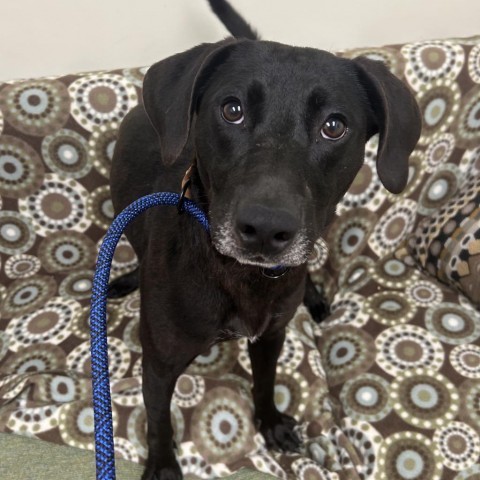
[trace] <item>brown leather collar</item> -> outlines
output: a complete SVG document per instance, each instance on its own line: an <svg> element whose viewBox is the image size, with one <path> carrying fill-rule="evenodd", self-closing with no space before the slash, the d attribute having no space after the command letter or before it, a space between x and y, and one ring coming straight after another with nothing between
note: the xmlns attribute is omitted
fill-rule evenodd
<svg viewBox="0 0 480 480"><path fill-rule="evenodd" d="M182 180L181 187L182 192L183 192L186 185L189 181L190 181L194 166L194 164L192 164L187 170ZM184 196L183 194L184 198L192 199L191 198L191 190L189 186L185 191Z"/></svg>

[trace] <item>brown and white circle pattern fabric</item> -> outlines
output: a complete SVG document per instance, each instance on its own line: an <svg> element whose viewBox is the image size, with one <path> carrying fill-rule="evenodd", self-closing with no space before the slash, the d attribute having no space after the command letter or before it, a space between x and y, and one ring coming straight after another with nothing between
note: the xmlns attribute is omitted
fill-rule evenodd
<svg viewBox="0 0 480 480"><path fill-rule="evenodd" d="M72 130L62 129L49 136L45 137L42 143L42 157L45 162L52 171L58 174L77 179L85 176L90 170L92 166L88 154L88 143L85 137Z"/></svg>
<svg viewBox="0 0 480 480"><path fill-rule="evenodd" d="M334 298L330 306L330 313L328 325L329 328L336 325L349 325L360 328L366 324L368 320L368 314L364 311L363 306L365 299L360 295L350 292L337 294ZM322 328L321 323L319 328Z"/></svg>
<svg viewBox="0 0 480 480"><path fill-rule="evenodd" d="M131 412L126 422L127 438L134 446L140 457L146 459L148 455L146 436L146 413L144 405L142 405L134 408Z"/></svg>
<svg viewBox="0 0 480 480"><path fill-rule="evenodd" d="M174 432L173 437L178 446L184 440L185 430L185 419L184 415L181 410L175 402L171 402L170 409L173 430ZM142 401L141 408L145 409L144 408L143 401L143 394L142 396ZM183 446L186 444L184 443L181 445ZM146 431L146 424L145 429Z"/></svg>
<svg viewBox="0 0 480 480"><path fill-rule="evenodd" d="M140 294L138 290L131 294L126 297L122 302L120 308L121 311L124 312L124 315L130 317L139 317L140 313Z"/></svg>
<svg viewBox="0 0 480 480"><path fill-rule="evenodd" d="M0 332L0 361L2 361L7 354L9 350L9 338L8 336L4 331Z"/></svg>
<svg viewBox="0 0 480 480"><path fill-rule="evenodd" d="M393 204L382 216L374 227L371 235L368 240L368 244L375 254L381 257L392 252L407 236L411 230L415 220L417 204L412 200L408 199L404 199Z"/></svg>
<svg viewBox="0 0 480 480"><path fill-rule="evenodd" d="M37 310L43 306L54 294L56 290L56 285L55 281L52 277L44 275L35 275L24 279L18 279L13 281L9 286L6 291L0 311L1 315L6 318L17 317Z"/></svg>
<svg viewBox="0 0 480 480"><path fill-rule="evenodd" d="M474 310L468 310L454 303L445 302L435 307L429 308L425 314L425 325L429 331L443 342L450 345L456 345L472 343L480 338L480 313Z"/></svg>
<svg viewBox="0 0 480 480"><path fill-rule="evenodd" d="M368 256L359 255L346 265L342 269L339 275L338 284L349 291L355 291L361 288L369 282L370 278L369 274L375 262Z"/></svg>
<svg viewBox="0 0 480 480"><path fill-rule="evenodd" d="M132 247L128 241L125 235L122 235L118 243L113 257L112 262L111 272L114 273L121 272L125 273L125 272L133 270L138 264L138 260L136 255ZM100 241L98 247L100 247Z"/></svg>
<svg viewBox="0 0 480 480"><path fill-rule="evenodd" d="M423 328L413 325L397 325L383 331L376 339L377 355L377 363L383 370L394 377L407 370L424 366L436 371L440 369L444 361L445 353L441 343L438 339Z"/></svg>
<svg viewBox="0 0 480 480"><path fill-rule="evenodd" d="M407 184L403 192L402 191L402 196L406 198L411 197L417 189L421 184L426 175L425 168L425 159L424 161L425 153L418 150L414 150L411 155L409 159L408 172L408 179ZM390 195L390 200L394 200L396 198Z"/></svg>
<svg viewBox="0 0 480 480"><path fill-rule="evenodd" d="M450 362L454 369L461 375L467 378L480 379L480 346L473 344L460 344L451 351L449 356Z"/></svg>
<svg viewBox="0 0 480 480"><path fill-rule="evenodd" d="M51 300L42 308L36 310L32 313L13 318L10 322L7 328L7 332L10 336L11 340L10 348L15 351L32 344L49 343L56 345L64 341L69 336L69 324L79 307L78 303L71 301L65 302L57 298Z"/></svg>
<svg viewBox="0 0 480 480"><path fill-rule="evenodd" d="M91 383L86 379L80 379L75 376L68 376L60 374L59 375L48 378L39 385L39 393L42 393L45 398L56 404L63 404L75 401L80 400L90 394L91 390Z"/></svg>
<svg viewBox="0 0 480 480"><path fill-rule="evenodd" d="M20 431L25 435L34 436L50 430L58 426L59 422L59 407L55 405L48 405L22 409L17 410L10 416L7 424L9 429L13 431Z"/></svg>
<svg viewBox="0 0 480 480"><path fill-rule="evenodd" d="M108 179L110 175L111 164L118 135L119 122L113 122L94 128L89 141L89 152L93 160L94 166L98 172Z"/></svg>
<svg viewBox="0 0 480 480"><path fill-rule="evenodd" d="M139 456L134 445L125 438L120 437L118 440L115 440L114 449L115 447L115 455L117 458L121 458L130 462L139 463Z"/></svg>
<svg viewBox="0 0 480 480"><path fill-rule="evenodd" d="M40 187L44 178L44 166L37 152L28 143L21 139L7 135L0 136L0 195L12 198L21 198L32 193Z"/></svg>
<svg viewBox="0 0 480 480"><path fill-rule="evenodd" d="M308 311L305 306L300 306L287 328L293 330L295 335L306 347L314 349L318 351L315 341L314 326ZM240 358L245 348L246 351L246 343L241 340L239 342L241 350ZM246 371L250 371L250 365Z"/></svg>
<svg viewBox="0 0 480 480"><path fill-rule="evenodd" d="M401 261L390 255L386 255L377 262L371 262L371 277L380 285L389 289L404 289L411 286L417 282L419 275L417 271L411 268L409 268Z"/></svg>
<svg viewBox="0 0 480 480"><path fill-rule="evenodd" d="M286 334L285 340L283 346L282 351L277 361L277 365L282 366L286 366L289 368L294 370L298 368L303 360L305 355L305 350L302 341L298 339L295 333L292 329L287 329Z"/></svg>
<svg viewBox="0 0 480 480"><path fill-rule="evenodd" d="M263 446L259 446L261 447L255 452L249 454L249 459L255 469L261 472L266 473L275 477L283 480L287 480L287 476L285 471L273 457L273 456L269 454ZM294 472L295 461L291 467ZM262 442L258 439L257 445Z"/></svg>
<svg viewBox="0 0 480 480"><path fill-rule="evenodd" d="M72 99L71 114L82 127L91 132L96 127L113 122L120 122L130 109L138 103L138 96L135 87L127 81L124 77L114 74L92 74L80 78L72 83L69 87L69 92Z"/></svg>
<svg viewBox="0 0 480 480"><path fill-rule="evenodd" d="M427 148L425 155L425 170L429 173L433 172L441 165L448 161L455 147L455 136L450 133L443 133L433 138Z"/></svg>
<svg viewBox="0 0 480 480"><path fill-rule="evenodd" d="M433 439L441 453L443 462L446 467L454 471L463 471L474 465L480 457L480 439L478 433L469 425L462 422L452 422L447 425L435 431Z"/></svg>
<svg viewBox="0 0 480 480"><path fill-rule="evenodd" d="M358 375L368 370L375 360L376 350L375 344L371 336L363 330L350 326L337 326L337 327L323 330L322 338L320 336L320 352L322 356L329 384L334 385L340 384L353 376Z"/></svg>
<svg viewBox="0 0 480 480"><path fill-rule="evenodd" d="M361 420L351 419L347 417L342 422L342 429L345 434L346 438L350 441L351 445L355 450L359 458L359 464L355 466L358 473L360 479L372 478L376 471L380 447L383 440L378 431L369 423Z"/></svg>
<svg viewBox="0 0 480 480"><path fill-rule="evenodd" d="M406 79L413 88L418 91L427 84L439 79L455 80L462 69L465 59L464 49L459 45L452 42L442 41L433 41L431 42L420 42L403 46L401 50L407 60L408 66L405 71Z"/></svg>
<svg viewBox="0 0 480 480"><path fill-rule="evenodd" d="M400 480L425 479L434 480L440 480L443 471L442 464L442 457L440 451L432 441L424 435L410 431L403 431L394 434L386 438L380 449L378 463L379 467L377 477L380 480L389 480L393 479Z"/></svg>
<svg viewBox="0 0 480 480"><path fill-rule="evenodd" d="M142 352L140 341L139 330L139 320L136 318L132 318L134 319L129 320L125 327L123 338L123 340L131 352L140 353Z"/></svg>
<svg viewBox="0 0 480 480"><path fill-rule="evenodd" d="M173 395L173 400L179 407L190 408L198 404L202 399L205 393L205 382L203 377L184 374L178 378Z"/></svg>
<svg viewBox="0 0 480 480"><path fill-rule="evenodd" d="M308 268L310 272L314 272L320 270L326 262L328 257L328 248L323 238L319 238L315 243L312 253L308 261Z"/></svg>
<svg viewBox="0 0 480 480"><path fill-rule="evenodd" d="M462 472L458 473L454 478L454 480L476 480L480 474L480 463L478 463L470 467Z"/></svg>
<svg viewBox="0 0 480 480"><path fill-rule="evenodd" d="M63 441L70 446L89 450L93 450L94 446L94 432L93 409L89 400L81 400L63 405L60 409L59 418L60 418L59 431ZM113 430L116 430L118 423L118 416L116 408L112 403Z"/></svg>
<svg viewBox="0 0 480 480"><path fill-rule="evenodd" d="M480 175L480 147L470 150L466 150L459 164L459 168L462 174L462 178L465 180L468 175L475 177Z"/></svg>
<svg viewBox="0 0 480 480"><path fill-rule="evenodd" d="M446 377L431 369L425 368L417 368L398 373L391 385L391 393L394 409L402 420L413 426L428 429L444 427L454 420L459 411L460 405L460 398L458 390Z"/></svg>
<svg viewBox="0 0 480 480"><path fill-rule="evenodd" d="M390 387L388 382L382 377L378 375L370 373L364 373L347 381L343 386L340 394L340 398L344 407L346 414L353 419L368 422L376 422L381 420L387 416L392 410L392 403L390 395Z"/></svg>
<svg viewBox="0 0 480 480"><path fill-rule="evenodd" d="M463 97L457 123L457 128L458 144L466 148L473 148L477 147L480 140L480 86L475 87Z"/></svg>
<svg viewBox="0 0 480 480"><path fill-rule="evenodd" d="M468 59L468 70L471 78L475 83L480 83L480 45L475 45L471 50Z"/></svg>
<svg viewBox="0 0 480 480"><path fill-rule="evenodd" d="M435 212L456 194L461 183L461 174L459 170L455 165L447 164L439 168L432 174L422 190L418 203L418 212L423 215L429 215Z"/></svg>
<svg viewBox="0 0 480 480"><path fill-rule="evenodd" d="M142 67L138 68L124 69L121 74L131 83L139 88L143 88L143 83L144 77L149 67Z"/></svg>
<svg viewBox="0 0 480 480"><path fill-rule="evenodd" d="M468 379L461 384L459 388L459 393L461 400L461 404L459 416L460 420L470 425L478 432L480 431L480 382L476 379Z"/></svg>
<svg viewBox="0 0 480 480"><path fill-rule="evenodd" d="M28 135L43 136L53 133L64 125L69 117L70 101L67 88L60 80L32 80L12 84L3 89L0 99L0 106L7 121L20 132Z"/></svg>
<svg viewBox="0 0 480 480"><path fill-rule="evenodd" d="M91 239L82 233L71 231L67 234L63 231L57 231L49 235L42 240L39 247L39 255L43 263L46 270L51 273L58 272L67 272L92 266L95 262L97 252L96 251L95 245Z"/></svg>
<svg viewBox="0 0 480 480"><path fill-rule="evenodd" d="M16 375L28 374L32 375L40 372L59 371L65 368L66 362L66 357L64 351L59 346L52 344L32 344L27 346L23 346L10 356L8 360L8 368L10 373Z"/></svg>
<svg viewBox="0 0 480 480"><path fill-rule="evenodd" d="M372 319L381 324L388 326L392 326L400 324L406 324L413 318L417 311L417 306L413 301L399 292L394 290L388 290L386 291L381 291L370 296L365 299L363 307L363 311L367 313Z"/></svg>
<svg viewBox="0 0 480 480"><path fill-rule="evenodd" d="M326 240L330 247L330 260L337 266L343 265L352 260L356 255L360 254L362 250L367 244L370 234L374 228L377 217L374 213L365 209L360 216L357 211L347 212L341 217L342 221L338 224L335 222L328 234Z"/></svg>
<svg viewBox="0 0 480 480"><path fill-rule="evenodd" d="M108 229L114 218L114 210L109 187L105 185L98 188L91 192L87 202L87 214L92 223L104 230Z"/></svg>
<svg viewBox="0 0 480 480"><path fill-rule="evenodd" d="M439 304L443 301L443 293L441 288L432 282L424 280L420 280L414 284L408 286L405 291L406 295L419 307L432 307Z"/></svg>
<svg viewBox="0 0 480 480"><path fill-rule="evenodd" d="M196 357L194 361L188 369L189 374L200 375L215 376L229 372L237 360L238 350L237 342L223 342L214 345L205 353Z"/></svg>
<svg viewBox="0 0 480 480"><path fill-rule="evenodd" d="M217 387L206 393L203 399L196 407L193 413L191 427L192 438L200 454L211 463L221 462L228 463L240 459L254 448L252 423L248 420L253 414L247 401L241 396L230 389L223 387Z"/></svg>
<svg viewBox="0 0 480 480"><path fill-rule="evenodd" d="M125 407L135 407L139 405L143 405L143 400L141 382L139 378L131 377L121 378L121 379L112 381L112 399L117 405Z"/></svg>
<svg viewBox="0 0 480 480"><path fill-rule="evenodd" d="M382 204L386 197L386 192L379 179L376 169L376 163L378 144L378 136L375 136L367 143L366 148L364 162L348 191L340 202L337 208L337 214L342 215L348 210L354 208L367 208L372 211L376 211Z"/></svg>
<svg viewBox="0 0 480 480"><path fill-rule="evenodd" d="M223 471L221 464L211 465L197 452L192 442L185 442L178 453L178 461L184 478L190 478L195 479L200 478L204 479L213 478L220 478L231 472L227 471Z"/></svg>
<svg viewBox="0 0 480 480"><path fill-rule="evenodd" d="M437 134L445 132L452 125L458 114L461 96L459 88L457 84L450 81L438 80L428 84L425 90L421 90L418 94L417 99L421 114L423 123L422 134L419 140L419 145L429 145L432 140Z"/></svg>
<svg viewBox="0 0 480 480"><path fill-rule="evenodd" d="M274 392L274 399L277 409L281 412L292 416L297 413L301 414L304 412L308 400L309 390L307 381L298 371L294 371L280 367L277 370Z"/></svg>
<svg viewBox="0 0 480 480"><path fill-rule="evenodd" d="M92 286L93 270L76 270L63 279L59 286L59 292L62 297L69 298L77 300L81 300L90 298Z"/></svg>
<svg viewBox="0 0 480 480"><path fill-rule="evenodd" d="M312 460L306 459L299 459L293 462L291 467L296 479L303 480L333 480L332 473L318 464Z"/></svg>
<svg viewBox="0 0 480 480"><path fill-rule="evenodd" d="M86 189L73 179L69 179L53 174L47 174L43 183L39 189L27 198L23 198L19 200L19 209L22 214L31 218L33 224L37 234L43 237L55 232L67 229L83 232L90 226L90 222L87 217L86 212L86 201L88 194Z"/></svg>
<svg viewBox="0 0 480 480"><path fill-rule="evenodd" d="M33 275L37 274L41 267L41 261L36 257L32 255L24 254L20 254L9 257L5 263L4 269L7 276L12 279L25 278L29 277Z"/></svg>
<svg viewBox="0 0 480 480"><path fill-rule="evenodd" d="M29 251L35 242L36 235L30 218L15 211L2 210L4 211L0 211L0 252L9 255L16 255Z"/></svg>

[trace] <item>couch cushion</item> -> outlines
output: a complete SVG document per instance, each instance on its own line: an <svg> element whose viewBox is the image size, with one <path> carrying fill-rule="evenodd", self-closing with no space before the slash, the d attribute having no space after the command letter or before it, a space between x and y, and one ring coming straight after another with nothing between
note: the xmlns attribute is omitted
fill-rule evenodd
<svg viewBox="0 0 480 480"><path fill-rule="evenodd" d="M474 176L461 185L458 194L432 215L422 220L408 242L408 249L414 261L418 262L423 269L440 280L454 286L479 307L480 303L480 177Z"/></svg>

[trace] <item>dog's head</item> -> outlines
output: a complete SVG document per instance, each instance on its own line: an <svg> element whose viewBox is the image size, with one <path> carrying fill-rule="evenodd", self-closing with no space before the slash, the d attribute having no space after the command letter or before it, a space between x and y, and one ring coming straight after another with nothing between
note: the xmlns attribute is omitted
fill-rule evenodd
<svg viewBox="0 0 480 480"><path fill-rule="evenodd" d="M365 143L375 132L380 134L376 169L384 186L393 193L401 193L408 179L408 158L419 137L421 124L418 108L410 92L383 64L363 58L347 60L316 49L290 47L273 42L228 40L215 44L205 44L157 63L147 73L144 84L144 107L159 136L163 161L169 165L188 152L196 161L198 186L208 206L213 243L218 251L243 263L268 267L276 265L294 266L305 262L315 242L334 215L336 206L351 184L363 163Z"/></svg>

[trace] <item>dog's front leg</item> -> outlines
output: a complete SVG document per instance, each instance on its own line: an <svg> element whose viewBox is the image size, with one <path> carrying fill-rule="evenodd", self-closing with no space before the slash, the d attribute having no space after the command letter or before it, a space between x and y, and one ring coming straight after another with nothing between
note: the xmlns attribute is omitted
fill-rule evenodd
<svg viewBox="0 0 480 480"><path fill-rule="evenodd" d="M259 425L259 429L265 439L268 448L286 451L298 451L301 441L293 429L298 423L290 416L280 412L274 404L274 388L277 362L285 339L285 327L272 334L260 337L257 341L247 343L252 366L253 382L253 394L255 409L255 418Z"/></svg>
<svg viewBox="0 0 480 480"><path fill-rule="evenodd" d="M174 450L173 431L170 414L170 404L177 379L185 369L187 365L169 365L161 358L148 356L144 356L142 365L143 369L143 393L147 416L147 431L148 459L142 480L176 480L182 478L181 470L176 460Z"/></svg>

